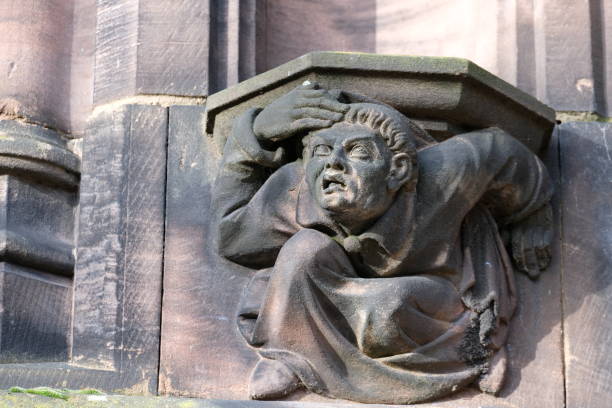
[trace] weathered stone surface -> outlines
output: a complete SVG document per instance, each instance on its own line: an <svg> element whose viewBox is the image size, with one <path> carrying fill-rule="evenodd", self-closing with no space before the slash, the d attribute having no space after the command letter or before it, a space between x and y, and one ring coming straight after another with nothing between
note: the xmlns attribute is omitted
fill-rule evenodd
<svg viewBox="0 0 612 408"><path fill-rule="evenodd" d="M297 1L292 0L164 1L121 0L117 1L76 0L68 2L9 2L0 10L6 31L0 46L3 82L0 86L4 112L18 114L81 136L93 103L102 104L119 98L143 94L201 96L217 91L309 52L321 50L460 57L470 59L512 84L561 110L594 110L609 117L612 80L609 36L612 24L607 2L545 1L522 0L498 2L483 0L388 0L380 3L373 0Z"/></svg>
<svg viewBox="0 0 612 408"><path fill-rule="evenodd" d="M93 105L94 77L96 43L96 28L97 0L73 0L73 23L70 75L70 132L73 137L82 137L86 128L88 119L91 113Z"/></svg>
<svg viewBox="0 0 612 408"><path fill-rule="evenodd" d="M119 1L107 0L102 0L97 2L97 16L96 43L93 102L99 104L133 94L136 87L137 57L138 27L138 0L123 0Z"/></svg>
<svg viewBox="0 0 612 408"><path fill-rule="evenodd" d="M262 28L259 19L264 13L259 13L263 7L263 2L256 0L229 0L211 2L210 17L210 37L209 42L210 46L208 72L209 77L208 93L213 93L226 88L255 75L256 71L256 61L262 54L257 51L259 38L255 31Z"/></svg>
<svg viewBox="0 0 612 408"><path fill-rule="evenodd" d="M127 105L115 110L100 113L91 123L83 148L84 161L81 191L78 252L75 273L74 333L72 358L75 363L92 367L137 374L142 392L156 392L161 293L165 192L165 173L167 109L156 106Z"/></svg>
<svg viewBox="0 0 612 408"><path fill-rule="evenodd" d="M192 96L206 95L208 88L209 57L210 47L209 40L210 20L210 1L184 0L169 2L139 1L138 14L138 27L136 79L136 94L162 94Z"/></svg>
<svg viewBox="0 0 612 408"><path fill-rule="evenodd" d="M565 357L565 372L568 408L608 406L612 392L612 359L608 346L612 338L612 328L608 323L612 308L612 220L609 209L612 196L612 124L592 122L563 123L560 127L561 200L561 214L563 221L562 269Z"/></svg>
<svg viewBox="0 0 612 408"><path fill-rule="evenodd" d="M21 363L41 361L67 361L69 351L72 297L72 282L69 278L50 274L29 268L5 262L0 262L0 297L2 301L0 311L0 363Z"/></svg>
<svg viewBox="0 0 612 408"><path fill-rule="evenodd" d="M596 58L602 58L599 44L592 41L599 35L600 27L592 18L601 18L598 12L592 9L600 2L593 2L565 0L545 1L542 7L535 9L534 20L540 20L539 35L542 40L538 45L541 59L535 73L538 97L558 110L573 111L583 110L588 111L596 111L603 107L599 105L596 99L596 92L605 92L604 88L595 90L596 82L600 81L604 72L597 68ZM607 114L603 109L599 113Z"/></svg>
<svg viewBox="0 0 612 408"><path fill-rule="evenodd" d="M3 1L0 7L0 114L24 117L32 121L66 131L70 128L70 72L72 25L72 2L53 0L42 2L35 0L23 1Z"/></svg>
<svg viewBox="0 0 612 408"><path fill-rule="evenodd" d="M209 39L211 23L210 5L208 1L183 0L175 2L149 2L137 0L105 1L98 1L97 14L97 32L94 95L94 104L100 104L124 97L142 94L162 94L188 96L201 96L208 94L209 56L210 48Z"/></svg>
<svg viewBox="0 0 612 408"><path fill-rule="evenodd" d="M597 91L596 100L600 107L599 111L604 113L608 117L612 117L612 42L606 39L612 38L612 12L610 12L610 0L594 3L597 7L594 8L595 14L598 18L595 26L599 28L596 38L596 43L599 48L595 61L598 71L604 73L595 82L595 86Z"/></svg>
<svg viewBox="0 0 612 408"><path fill-rule="evenodd" d="M205 136L202 131L204 107L172 107L170 111L168 149L168 174L166 216L166 242L164 250L164 307L162 319L162 343L161 347L159 392L164 395L186 395L228 399L245 398L247 374L246 368L254 364L257 356L250 353L238 336L235 327L235 316L237 304L242 288L249 278L246 271L227 269L227 264L216 255L209 224L211 219L210 190L217 170L219 155L211 138ZM210 358L206 356L223 356L223 358Z"/></svg>
<svg viewBox="0 0 612 408"><path fill-rule="evenodd" d="M514 83L516 72L516 52L513 42L508 42L508 37L516 35L513 6L517 2L493 2L485 0L419 0L407 2L399 0L379 2L376 9L376 45L375 52L383 54L398 54L455 57L467 58L511 83Z"/></svg>
<svg viewBox="0 0 612 408"><path fill-rule="evenodd" d="M603 40L610 29L609 13L604 13L605 3L567 0L535 2L531 0L519 0L511 2L494 2L483 0L463 0L459 1L438 0L433 1L413 1L408 4L402 1L386 1L378 9L376 53L448 56L459 56L473 61L558 110L578 110L597 111L605 116L610 114L605 102L610 95L609 84L610 72L606 72L605 63L610 54L605 48L610 46ZM440 24L439 21L453 21L453 24Z"/></svg>
<svg viewBox="0 0 612 408"><path fill-rule="evenodd" d="M2 218L0 221L3 237L0 243L0 260L37 269L44 272L67 276L72 276L74 265L74 212L77 200L75 192L58 190L35 183L29 182L11 175L1 175L0 180L0 202Z"/></svg>

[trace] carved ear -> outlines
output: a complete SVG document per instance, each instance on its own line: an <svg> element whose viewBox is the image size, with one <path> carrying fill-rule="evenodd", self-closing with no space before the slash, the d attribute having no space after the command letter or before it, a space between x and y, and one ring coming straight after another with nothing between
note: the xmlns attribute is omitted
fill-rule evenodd
<svg viewBox="0 0 612 408"><path fill-rule="evenodd" d="M413 169L412 161L407 153L398 153L392 156L391 166L387 180L389 191L397 191L411 178Z"/></svg>

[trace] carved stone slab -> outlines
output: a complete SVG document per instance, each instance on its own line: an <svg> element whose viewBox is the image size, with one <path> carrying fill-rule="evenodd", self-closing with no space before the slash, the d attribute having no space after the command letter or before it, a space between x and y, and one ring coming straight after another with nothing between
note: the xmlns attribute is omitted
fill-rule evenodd
<svg viewBox="0 0 612 408"><path fill-rule="evenodd" d="M217 256L212 239L210 203L212 183L217 172L221 155L212 138L203 133L204 108L196 107L170 108L168 152L168 173L164 290L159 392L164 395L186 395L217 399L245 400L248 396L247 387L250 371L258 360L254 351L245 345L236 329L235 322L239 299L251 273L248 269L233 264ZM535 284L523 275L516 278L521 301L511 327L508 348L510 366L506 385L498 398L469 389L437 403L418 405L425 407L522 407L536 402L541 407L557 407L563 404L563 388L559 299L560 295L558 262L554 264ZM328 406L332 401L314 394L298 393L290 398L301 402L310 401L315 406ZM547 161L548 168L556 169L556 141L551 146ZM268 406L292 406L288 403L268 402Z"/></svg>

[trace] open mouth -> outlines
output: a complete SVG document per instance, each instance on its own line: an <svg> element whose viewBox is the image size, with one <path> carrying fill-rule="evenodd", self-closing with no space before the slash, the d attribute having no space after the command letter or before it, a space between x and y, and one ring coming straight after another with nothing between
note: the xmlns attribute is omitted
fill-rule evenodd
<svg viewBox="0 0 612 408"><path fill-rule="evenodd" d="M322 182L322 189L324 193L329 193L337 191L342 191L346 189L346 185L345 184L340 176L330 175L324 175Z"/></svg>

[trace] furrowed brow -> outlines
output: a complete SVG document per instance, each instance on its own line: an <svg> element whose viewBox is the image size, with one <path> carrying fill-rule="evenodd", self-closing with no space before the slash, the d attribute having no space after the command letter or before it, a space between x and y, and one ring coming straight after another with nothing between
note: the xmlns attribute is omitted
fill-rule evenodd
<svg viewBox="0 0 612 408"><path fill-rule="evenodd" d="M374 144L375 143L374 139L370 136L362 135L364 136L357 136L345 139L343 143L344 146L355 143L355 142L364 141Z"/></svg>

